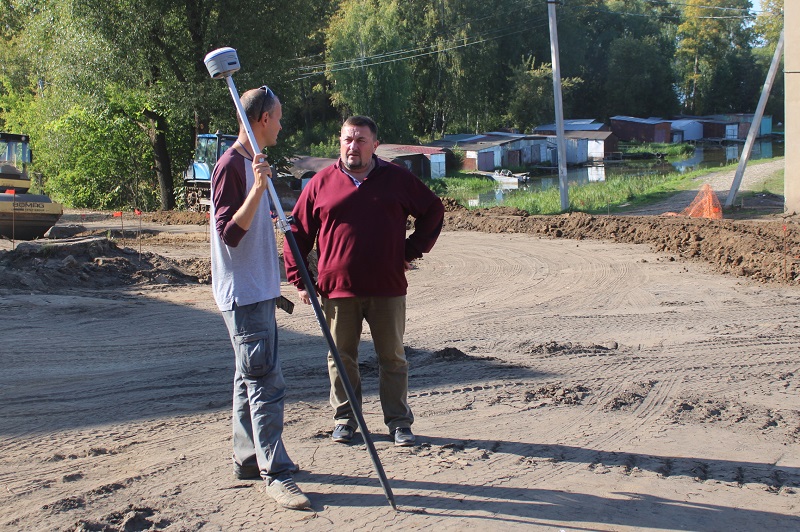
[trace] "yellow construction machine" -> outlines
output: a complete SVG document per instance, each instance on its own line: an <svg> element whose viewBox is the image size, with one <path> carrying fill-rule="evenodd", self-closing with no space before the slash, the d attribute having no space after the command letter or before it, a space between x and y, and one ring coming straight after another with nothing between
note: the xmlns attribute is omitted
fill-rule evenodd
<svg viewBox="0 0 800 532"><path fill-rule="evenodd" d="M0 132L0 236L16 240L30 240L41 237L58 221L64 211L62 205L54 202L45 195L28 193L31 186L31 180L28 174L28 165L33 161L28 136L23 135Z"/></svg>

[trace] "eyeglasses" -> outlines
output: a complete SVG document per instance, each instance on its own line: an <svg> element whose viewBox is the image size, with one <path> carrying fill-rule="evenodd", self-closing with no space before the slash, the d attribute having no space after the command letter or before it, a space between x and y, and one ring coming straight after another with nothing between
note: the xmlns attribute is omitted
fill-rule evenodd
<svg viewBox="0 0 800 532"><path fill-rule="evenodd" d="M271 103L276 97L273 91L268 87L268 86L264 85L258 88L265 91L265 97L264 97L259 115L259 120L263 114L268 101Z"/></svg>

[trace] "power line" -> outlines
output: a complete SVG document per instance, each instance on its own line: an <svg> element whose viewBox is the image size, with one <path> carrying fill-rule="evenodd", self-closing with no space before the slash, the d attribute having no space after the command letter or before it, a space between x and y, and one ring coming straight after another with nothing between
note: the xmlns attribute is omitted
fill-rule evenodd
<svg viewBox="0 0 800 532"><path fill-rule="evenodd" d="M467 26L491 19L499 19L504 20L509 17L515 17L518 13L517 9L521 7L526 7L529 5L527 0L519 0L502 11L494 11L490 14L479 17L465 19L450 27L447 33L451 34ZM535 16L516 23L516 25L534 20L544 18L541 16ZM299 61L313 57L324 55L322 53L304 57L294 59ZM443 36L444 31L434 34L434 37ZM417 50L430 46L431 47L436 45L428 45L418 48ZM463 39L463 37L456 37L452 40L458 40ZM313 68L321 65L314 65L306 68ZM497 31L497 29L489 31Z"/></svg>
<svg viewBox="0 0 800 532"><path fill-rule="evenodd" d="M719 6L713 6L697 5L680 2L670 2L655 0L642 0L648 3L659 6L690 7L702 9L718 10L723 11L736 11L752 13L761 11L753 8L743 8Z"/></svg>
<svg viewBox="0 0 800 532"><path fill-rule="evenodd" d="M448 46L452 43L460 42L466 39L473 39L494 40L486 37L501 31L505 31L511 28L519 27L534 21L541 21L541 26L526 26L522 29L537 29L547 23L542 21L542 17L538 16L519 21L511 26L506 26L502 28L491 28L472 36L460 36L454 37L441 43L436 43L428 44L414 48L384 52L349 60L320 63L318 64L296 67L295 70L317 70L323 68L336 67L356 61L362 62L366 60L381 59L385 57L406 54L410 54L424 50L429 49L436 52L435 48L442 45ZM498 37L520 33L520 31L512 31L499 35ZM456 46L448 48L444 51L460 47Z"/></svg>
<svg viewBox="0 0 800 532"><path fill-rule="evenodd" d="M538 29L545 26L547 22L543 22L539 25L528 26L512 31L496 34L500 29L493 29L465 39L474 39L470 42L462 42L465 38L456 38L449 41L452 45L445 43L446 47L441 49L437 47L441 44L436 43L416 48L387 52L346 60L320 64L307 67L296 67L295 71L306 70L314 70L304 74L293 80L293 82L329 72L336 72L370 67L393 62L402 61L438 54L483 43L528 31ZM521 21L514 26L518 26L529 21ZM431 50L425 52L421 50Z"/></svg>
<svg viewBox="0 0 800 532"><path fill-rule="evenodd" d="M543 27L547 24L541 17L533 17L518 22L510 27L490 29L472 36L455 37L440 43L433 43L411 48L383 52L356 58L295 67L295 71L302 75L292 81L297 81L329 72L337 72L364 68L438 54L480 44ZM726 12L733 11L741 13L740 15L703 15L688 17L705 20L743 20L753 18L755 11L745 8L718 6L701 6L678 2L664 2L657 0L643 0L651 5L658 7L691 7ZM604 13L621 16L635 16L662 20L667 19L683 20L687 18L685 12L677 14L659 13L641 13L625 12L582 6L580 10L598 13ZM474 23L504 16L512 11L503 11L465 21L451 29L448 33ZM513 28L532 21L540 21L539 25L529 26L515 30Z"/></svg>
<svg viewBox="0 0 800 532"><path fill-rule="evenodd" d="M664 13L640 13L619 11L592 7L588 6L582 6L582 10L598 13L604 13L616 15L658 19L667 19L684 20L689 19L716 20L744 20L752 18L756 15L749 11L740 15L699 15L687 17L685 13L678 13L674 14ZM679 6L684 4L663 4L658 4L659 8L666 5ZM739 11L746 11L739 8L718 8L721 9L735 9ZM704 7L702 6L692 6L695 7Z"/></svg>

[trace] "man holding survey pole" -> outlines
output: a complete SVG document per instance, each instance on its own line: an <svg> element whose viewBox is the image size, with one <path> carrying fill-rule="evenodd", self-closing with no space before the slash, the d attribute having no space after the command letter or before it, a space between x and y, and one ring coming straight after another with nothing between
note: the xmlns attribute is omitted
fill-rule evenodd
<svg viewBox="0 0 800 532"><path fill-rule="evenodd" d="M234 473L239 479L262 478L266 483L266 493L283 506L292 509L310 508L310 502L292 479L297 467L288 455L282 440L284 412L285 384L278 354L277 329L275 314L277 300L280 296L279 262L267 188L272 172L265 155L252 147L240 118L239 136L233 147L221 156L213 172L211 188L212 203L211 212L214 228L211 232L212 283L214 296L228 329L235 355L233 406L233 451ZM275 146L281 128L282 108L280 101L267 86L244 92L240 100L258 146Z"/></svg>

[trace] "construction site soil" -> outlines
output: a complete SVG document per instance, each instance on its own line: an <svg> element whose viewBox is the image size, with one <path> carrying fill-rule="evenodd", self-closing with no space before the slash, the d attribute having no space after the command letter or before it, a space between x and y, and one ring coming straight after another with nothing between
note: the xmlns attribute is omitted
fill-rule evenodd
<svg viewBox="0 0 800 532"><path fill-rule="evenodd" d="M667 260L702 261L718 272L764 282L797 285L800 281L800 224L797 216L782 215L782 199L765 193L749 200L747 211L736 207L727 214L738 218L718 220L672 216L591 215L580 212L553 216L533 216L523 211L502 206L482 209L467 209L448 197L443 199L446 207L444 231L474 231L488 233L519 233L559 239L581 240L588 239L627 244L646 244L655 252L669 255ZM141 222L146 229L137 229L138 220L132 220L127 228L118 229L111 213L67 214L61 226L53 233L67 238L21 243L12 251L0 255L0 287L44 289L73 288L107 288L157 282L210 282L210 261L206 258L167 259L154 253L136 251L144 245L172 242L176 246L186 245L175 232L165 233L158 226L208 226L208 216L202 213L161 211L141 214ZM78 222L105 220L114 224L114 228L90 230ZM197 244L197 234L185 237Z"/></svg>
<svg viewBox="0 0 800 532"><path fill-rule="evenodd" d="M405 339L416 446L395 447L387 432L380 403L377 356L366 326L359 349L364 417L398 505L394 511L376 477L361 430L351 445L333 443L325 342L313 312L284 280L281 293L296 303L293 313L278 312L280 359L287 386L283 442L300 469L294 478L313 503L309 512L282 510L266 495L263 481L234 479L231 460L231 385L234 364L229 337L210 290L209 218L195 212L123 213L69 210L45 240L0 244L0 530L81 531L380 530L692 530L705 531L800 530L800 219L783 211L783 198L762 192L761 182L783 169L782 159L747 168L744 199L720 221L661 215L684 209L707 183L722 198L733 177L730 171L706 176L691 190L617 214L534 216L504 207L468 210L447 199L444 229L433 250L409 269Z"/></svg>

